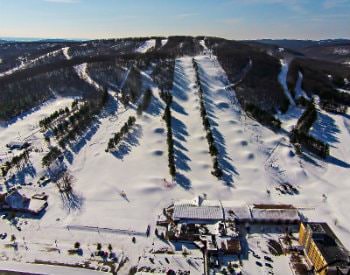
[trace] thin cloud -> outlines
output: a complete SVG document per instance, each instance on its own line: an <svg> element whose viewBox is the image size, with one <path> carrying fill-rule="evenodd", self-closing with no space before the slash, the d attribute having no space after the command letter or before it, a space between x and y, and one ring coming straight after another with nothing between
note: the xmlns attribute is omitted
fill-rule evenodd
<svg viewBox="0 0 350 275"><path fill-rule="evenodd" d="M56 3L71 4L79 3L81 1L79 0L42 0L45 2Z"/></svg>
<svg viewBox="0 0 350 275"><path fill-rule="evenodd" d="M180 19L188 18L191 17L196 16L199 14L197 13L180 13L182 14L177 14L176 17Z"/></svg>
<svg viewBox="0 0 350 275"><path fill-rule="evenodd" d="M323 8L328 9L336 8L340 6L350 6L350 1L348 0L325 0L323 3Z"/></svg>
<svg viewBox="0 0 350 275"><path fill-rule="evenodd" d="M230 3L234 3L252 5L282 5L293 11L297 13L305 14L306 12L305 8L304 7L305 1L303 0L245 0L244 2L240 0L230 0L229 4Z"/></svg>

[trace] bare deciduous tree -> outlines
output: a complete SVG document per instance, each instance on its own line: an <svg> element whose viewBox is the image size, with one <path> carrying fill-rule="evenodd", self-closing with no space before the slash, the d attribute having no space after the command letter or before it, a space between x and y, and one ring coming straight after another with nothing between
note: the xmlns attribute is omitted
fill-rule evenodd
<svg viewBox="0 0 350 275"><path fill-rule="evenodd" d="M72 175L67 171L66 171L58 182L57 184L60 191L63 192L68 192L72 190L72 186L75 180L74 176Z"/></svg>

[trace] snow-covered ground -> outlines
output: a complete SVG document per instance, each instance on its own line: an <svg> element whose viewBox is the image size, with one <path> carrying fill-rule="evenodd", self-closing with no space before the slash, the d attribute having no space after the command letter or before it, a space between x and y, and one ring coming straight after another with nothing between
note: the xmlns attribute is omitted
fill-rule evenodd
<svg viewBox="0 0 350 275"><path fill-rule="evenodd" d="M195 73L190 56L176 59L172 108L176 163L178 173L176 186L170 188L163 183L171 180L168 167L165 123L162 119L164 104L159 97L159 90L152 83L148 83L152 89L154 96L150 109L138 118L133 132L114 153L106 153L108 140L118 131L131 115L136 116L135 108L124 109L114 97L104 112L66 163L75 180L71 197L60 195L55 184L50 184L43 188L31 187L49 194L48 208L42 217L33 219L19 218L17 222L21 227L21 232L4 220L0 220L0 233L15 234L19 245L17 251L8 246L9 238L0 241L1 259L25 262L43 261L73 264L89 260L98 265L98 260L89 256L96 248L96 243L102 243L104 250L110 242L120 260L127 256L130 260L120 269L120 274L127 274L130 267L138 263L138 258L151 248L155 238L153 234L156 219L161 210L175 200L186 199L205 193L209 199L232 201L238 204L267 203L290 203L305 209L305 215L316 221L327 221L346 246L350 248L350 213L347 199L350 194L348 183L350 164L350 115L337 115L321 112L311 132L315 136L330 143L332 156L324 161L309 155L301 158L295 154L287 136L284 132L276 133L245 116L239 105L233 90L224 89L228 82L227 77L214 56L202 55L195 57L199 67L201 81L204 85L204 101L213 129L214 138L220 153L220 162L225 174L221 182L211 175L212 166L199 109L199 98L194 85ZM39 151L31 153L33 173L26 174L26 181L34 181L45 172L41 165L41 159L48 148L38 127L39 120L58 109L69 105L73 100L60 98L49 102L0 130L0 152L3 159L9 157L5 145L10 141L28 138ZM303 110L291 108L282 118L283 128L290 129ZM287 182L300 192L293 195L281 194L277 187ZM81 242L83 256L68 255L67 250L73 247L75 241ZM147 225L151 226L151 237L146 237ZM282 271L285 264L284 260L279 265ZM136 236L136 244L131 241L132 236ZM145 48L150 48L153 44L149 42ZM81 73L86 70L81 66ZM251 274L259 274L252 270Z"/></svg>
<svg viewBox="0 0 350 275"><path fill-rule="evenodd" d="M156 40L155 39L152 39L145 41L140 47L136 49L136 52L141 53L145 53L151 49L155 47L156 43Z"/></svg>
<svg viewBox="0 0 350 275"><path fill-rule="evenodd" d="M295 105L294 99L292 97L289 91L287 84L287 78L289 67L289 65L287 61L282 59L280 60L281 64L281 71L278 78L283 88L283 90L285 94L288 99L289 103L293 106Z"/></svg>
<svg viewBox="0 0 350 275"><path fill-rule="evenodd" d="M91 78L87 72L87 63L84 63L76 66L74 66L74 69L80 78L85 81L89 84L96 88L98 90L102 91L102 87L95 81Z"/></svg>
<svg viewBox="0 0 350 275"><path fill-rule="evenodd" d="M298 74L298 77L295 89L295 98L304 97L307 99L309 99L309 98L306 93L303 89L302 87L303 79L303 75L300 71Z"/></svg>
<svg viewBox="0 0 350 275"><path fill-rule="evenodd" d="M87 269L62 266L58 266L56 265L54 266L38 264L32 264L13 262L9 262L5 261L7 262L0 262L0 270L23 272L24 271L33 274L40 274L61 275L65 274L70 275L99 275L106 274L105 272L101 272Z"/></svg>
<svg viewBox="0 0 350 275"><path fill-rule="evenodd" d="M169 39L162 39L161 42L161 46L163 47L167 44L168 40Z"/></svg>
<svg viewBox="0 0 350 275"><path fill-rule="evenodd" d="M28 67L34 65L38 62L47 58L54 57L55 57L62 53L63 52L64 54L64 49L59 49L47 53L38 57L25 62L22 61L21 65L15 67L4 72L0 73L0 77L7 75L9 75L15 72ZM0 60L1 62L1 58Z"/></svg>

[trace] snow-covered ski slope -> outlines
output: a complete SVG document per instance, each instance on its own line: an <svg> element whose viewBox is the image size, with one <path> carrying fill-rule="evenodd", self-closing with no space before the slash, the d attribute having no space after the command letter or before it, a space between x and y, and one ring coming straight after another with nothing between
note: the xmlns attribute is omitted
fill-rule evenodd
<svg viewBox="0 0 350 275"><path fill-rule="evenodd" d="M114 95L102 115L81 144L73 152L66 164L75 179L73 197L66 198L58 193L56 185L52 184L37 190L49 193L49 207L41 219L29 220L20 233L12 226L1 224L1 231L14 232L21 243L24 237L31 249L27 252L23 247L15 253L7 251L8 256L31 262L38 257L59 262L77 261L65 254L52 254L40 251L42 247L52 246L57 239L61 248L70 248L75 241L80 241L84 249L95 245L97 241L106 244L110 242L119 251L124 251L130 259L125 270L136 263L141 253L152 245L153 239L145 236L146 229L149 224L153 230L157 216L165 206L176 200L187 199L205 193L209 199L231 200L233 204L274 203L291 203L305 210L305 215L315 221L327 221L346 246L350 248L350 206L347 200L350 194L349 178L350 174L350 115L335 115L320 111L319 118L311 132L314 136L330 143L332 157L324 161L307 154L302 158L296 155L285 132L275 133L246 116L239 106L234 90L224 89L230 83L215 56L201 55L195 57L199 67L200 77L204 87L204 100L220 155L219 160L225 175L221 181L211 175L212 163L199 110L199 98L195 84L195 71L192 64L192 57L177 58L175 68L172 110L176 165L178 173L175 186L169 187L164 182L170 182L166 140L166 127L162 117L165 106L159 96L159 90L148 77L147 73L143 73L144 84L152 89L154 97L150 109L137 119L136 126L119 149L112 153L106 153L108 140L118 131L131 115L136 116L135 107L125 109ZM18 132L22 138L35 132L32 141L47 150L42 135L37 127L39 120L55 110L70 103L72 99L56 99L25 117L0 130L1 148L5 148L5 144L16 138ZM282 117L283 128L289 129L296 121L303 110L292 108ZM25 176L27 181L35 180L44 172L40 163L43 153L33 153L33 166L36 172ZM277 188L288 182L299 192L292 195L280 193ZM131 244L131 235L137 236L137 244Z"/></svg>
<svg viewBox="0 0 350 275"><path fill-rule="evenodd" d="M145 53L151 49L155 47L156 43L156 40L155 39L152 39L145 41L141 46L136 49L136 52L141 53Z"/></svg>

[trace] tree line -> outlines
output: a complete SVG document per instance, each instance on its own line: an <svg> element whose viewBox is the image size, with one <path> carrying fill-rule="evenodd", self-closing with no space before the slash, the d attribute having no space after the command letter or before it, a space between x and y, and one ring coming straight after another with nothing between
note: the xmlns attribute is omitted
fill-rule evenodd
<svg viewBox="0 0 350 275"><path fill-rule="evenodd" d="M115 133L113 137L109 140L107 147L106 152L110 152L116 148L117 148L119 144L123 139L130 131L135 124L136 122L136 118L132 116L131 115L128 119L128 120L121 128L119 132Z"/></svg>
<svg viewBox="0 0 350 275"><path fill-rule="evenodd" d="M192 62L196 72L196 83L198 87L198 89L200 100L200 112L202 120L203 125L206 132L206 137L209 147L209 152L212 157L213 165L213 169L212 174L218 178L220 178L223 176L223 172L220 166L218 158L219 158L219 152L213 136L212 130L208 116L208 114L206 110L204 101L202 84L200 80L199 71L198 65L194 58L193 60L192 58Z"/></svg>
<svg viewBox="0 0 350 275"><path fill-rule="evenodd" d="M330 149L328 144L324 142L317 139L309 134L310 129L314 123L317 119L317 110L313 102L308 102L307 108L299 119L296 125L292 131L290 137L291 142L295 144L298 152L300 150L298 146L300 145L303 146L311 152L321 157L322 158L326 158L330 153Z"/></svg>
<svg viewBox="0 0 350 275"><path fill-rule="evenodd" d="M168 164L170 175L174 178L176 174L175 158L174 149L174 143L172 127L172 121L171 106L173 99L172 94L171 96L170 92L166 92L162 91L160 95L162 99L166 104L166 106L164 112L163 118L166 124L167 130L167 136L168 156Z"/></svg>
<svg viewBox="0 0 350 275"><path fill-rule="evenodd" d="M24 152L19 155L13 157L11 161L6 161L4 165L1 168L2 176L5 177L12 168L15 167L18 169L19 169L24 166L27 165L30 159L29 156L29 149L26 149Z"/></svg>
<svg viewBox="0 0 350 275"><path fill-rule="evenodd" d="M273 116L272 114L266 111L251 103L246 103L244 108L247 115L251 117L256 120L263 125L264 125L273 129L280 129L281 127L281 121Z"/></svg>

